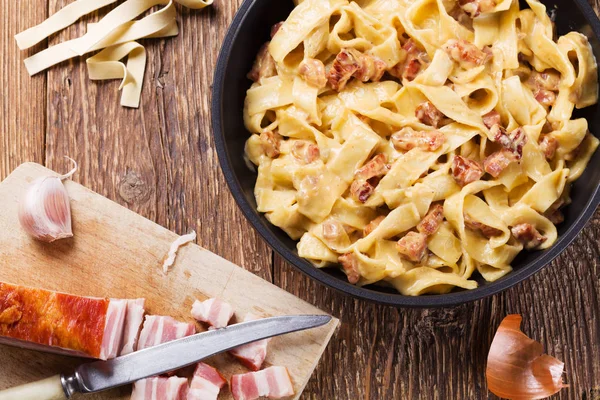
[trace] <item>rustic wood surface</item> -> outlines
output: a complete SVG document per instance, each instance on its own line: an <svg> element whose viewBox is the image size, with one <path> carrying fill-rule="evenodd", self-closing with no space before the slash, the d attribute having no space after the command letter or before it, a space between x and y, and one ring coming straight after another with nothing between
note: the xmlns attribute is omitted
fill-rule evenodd
<svg viewBox="0 0 600 400"><path fill-rule="evenodd" d="M68 0L0 0L3 9L0 46L3 95L0 99L0 178L6 177L20 162L39 161L54 169L65 170L64 154L78 159L81 169L75 180L180 234L194 228L200 233L197 243L342 319L342 324L304 393L306 399L476 399L488 397L484 375L486 355L496 327L507 313L520 313L524 315L523 331L543 342L548 352L565 362L568 387L555 398L600 399L600 253L600 216L599 212L563 255L530 280L492 298L450 309L428 310L397 310L350 299L307 279L270 251L239 212L219 170L211 134L209 104L213 69L224 34L242 0L216 0L213 7L197 12L179 7L180 36L171 39L147 41L148 65L140 110L128 110L119 106L118 82L90 83L82 60L70 61L29 79L21 61L32 51L19 53L12 36L21 30L35 24L65 5ZM83 31L81 24L49 39L52 44ZM591 0L597 11L600 1Z"/></svg>
<svg viewBox="0 0 600 400"><path fill-rule="evenodd" d="M25 163L19 167L5 180L0 183L0 225L7 228L0 231L0 281L87 296L122 298L146 298L145 308L149 314L171 316L179 321L194 322L190 312L193 302L216 296L231 304L235 311L235 321L239 321L249 312L262 317L291 314L322 314L320 310L285 291L199 246L190 244L180 249L175 263L167 275L162 272L162 263L177 235L155 223L74 182L65 182L71 201L74 237L48 245L33 241L19 226L17 214L18 203L29 183L36 178L49 175L53 172L36 163ZM333 319L328 325L318 328L274 338L270 343L265 365L285 365L289 370L297 397L307 383L326 346L336 329L339 321ZM36 381L68 370L81 361L70 357L41 353L0 345L0 389ZM221 354L208 360L228 379L234 374L248 371L228 354ZM130 396L130 387L125 387L87 397L91 400L127 400ZM220 393L221 400L232 400L232 393L226 388Z"/></svg>

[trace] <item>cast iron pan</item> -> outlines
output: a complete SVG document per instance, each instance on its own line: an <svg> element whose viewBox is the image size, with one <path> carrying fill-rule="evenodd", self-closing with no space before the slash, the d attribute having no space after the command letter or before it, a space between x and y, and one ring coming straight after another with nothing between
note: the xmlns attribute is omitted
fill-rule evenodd
<svg viewBox="0 0 600 400"><path fill-rule="evenodd" d="M600 168L596 168L600 160L600 151L596 152L583 176L574 185L572 191L572 203L564 211L566 220L558 226L559 238L552 248L544 251L522 252L512 263L514 271L494 282L488 284L476 272L473 277L481 284L477 289L455 291L449 294L414 297L404 296L392 289L375 286L359 287L349 284L344 274L335 268L319 270L297 255L296 243L278 228L273 226L257 211L253 192L256 176L246 165L243 158L245 142L249 135L244 126L242 113L245 95L251 83L246 76L261 45L268 40L271 26L278 22L286 19L293 7L292 0L245 0L235 17L222 46L214 77L212 107L212 120L215 142L222 169L230 189L237 203L248 220L271 247L302 272L321 283L354 297L388 305L411 307L436 307L449 306L476 300L498 293L529 277L549 263L571 243L595 211L600 202ZM597 59L600 55L600 22L586 0L543 1L549 11L555 8L557 34L562 35L574 30L582 33L588 37ZM600 104L581 110L577 110L573 116L587 118L591 132L598 136L600 132Z"/></svg>

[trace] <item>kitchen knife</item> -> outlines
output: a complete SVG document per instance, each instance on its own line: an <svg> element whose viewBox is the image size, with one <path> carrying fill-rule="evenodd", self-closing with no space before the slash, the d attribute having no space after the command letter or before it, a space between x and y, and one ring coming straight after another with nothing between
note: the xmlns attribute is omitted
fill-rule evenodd
<svg viewBox="0 0 600 400"><path fill-rule="evenodd" d="M0 400L64 400L70 398L73 393L95 393L131 383L141 379L166 373L191 365L211 356L251 342L275 336L325 325L331 320L331 316L319 315L307 315L303 316L284 316L268 318L236 324L221 329L209 331L169 342L106 361L97 361L81 365L71 374L58 375L36 382L0 391Z"/></svg>

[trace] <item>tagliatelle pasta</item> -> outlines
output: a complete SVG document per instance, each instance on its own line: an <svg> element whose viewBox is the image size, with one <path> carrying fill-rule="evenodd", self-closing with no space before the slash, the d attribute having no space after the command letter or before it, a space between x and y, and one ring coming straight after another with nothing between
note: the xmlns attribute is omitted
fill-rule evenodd
<svg viewBox="0 0 600 400"><path fill-rule="evenodd" d="M520 10L517 0L473 0L456 2L437 0L302 0L286 20L272 28L272 39L262 47L248 76L255 82L247 92L243 119L252 136L246 142L246 158L258 168L255 190L258 211L298 242L298 254L319 267L340 267L353 285L381 284L395 287L401 294L447 293L455 288L472 289L478 286L474 273L486 281L495 281L510 272L513 259L522 251L548 249L557 239L556 224L562 222L561 208L569 203L569 184L580 176L600 142L589 132L586 119L572 119L574 109L590 106L598 101L597 65L586 36L573 31L554 40L554 26L543 5L535 0L527 0L529 8Z"/></svg>
<svg viewBox="0 0 600 400"><path fill-rule="evenodd" d="M87 61L91 79L123 79L120 87L123 91L121 102L122 106L138 108L145 69L145 50L136 40L143 38L150 38L174 36L178 34L176 19L175 3L171 0L127 0L109 12L99 22L88 24L87 34L78 38L69 40L50 47L35 54L24 60L28 73L33 75L61 62L94 51L105 49ZM75 0L40 24L14 36L20 49L29 48L54 33L70 25L86 14L116 2L117 0L92 1L88 0ZM199 9L212 4L212 0L178 0L177 3L190 8ZM165 7L138 20L134 19L159 4ZM127 56L127 64L114 63Z"/></svg>

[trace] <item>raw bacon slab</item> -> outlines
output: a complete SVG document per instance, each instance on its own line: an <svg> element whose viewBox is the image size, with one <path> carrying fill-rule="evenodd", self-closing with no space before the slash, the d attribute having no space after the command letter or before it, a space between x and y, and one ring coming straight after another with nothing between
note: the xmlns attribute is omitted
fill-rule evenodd
<svg viewBox="0 0 600 400"><path fill-rule="evenodd" d="M217 329L226 327L233 314L233 309L231 305L219 299L212 298L201 302L196 300L192 307L191 313L194 318L200 322L204 322Z"/></svg>
<svg viewBox="0 0 600 400"><path fill-rule="evenodd" d="M258 371L261 367L266 357L268 344L271 339L264 339L241 346L230 350L230 354L237 358L240 362L253 371ZM250 313L245 316L244 322L252 321L260 318Z"/></svg>
<svg viewBox="0 0 600 400"><path fill-rule="evenodd" d="M135 382L133 388L131 400L186 400L188 389L188 383L186 378L174 377L167 378L161 377L154 377L141 380Z"/></svg>
<svg viewBox="0 0 600 400"><path fill-rule="evenodd" d="M145 319L143 327L137 345L136 350L140 350L178 339L195 334L195 325L191 323L184 323L167 316L156 316L148 315Z"/></svg>
<svg viewBox="0 0 600 400"><path fill-rule="evenodd" d="M0 343L31 349L61 354L103 359L115 358L120 346L126 309L126 300L107 299L77 296L40 289L14 285L0 282Z"/></svg>
<svg viewBox="0 0 600 400"><path fill-rule="evenodd" d="M276 399L294 395L293 385L286 367L273 366L257 372L235 375L231 379L231 391L235 400L255 400L262 396L269 398Z"/></svg>
<svg viewBox="0 0 600 400"><path fill-rule="evenodd" d="M187 396L187 400L217 400L217 398L221 388L227 383L226 379L214 368L204 363L199 363L196 368L192 379L190 389Z"/></svg>
<svg viewBox="0 0 600 400"><path fill-rule="evenodd" d="M127 300L127 309L124 326L123 337L121 348L119 355L125 355L134 351L137 346L138 339L144 318L145 308L144 310L145 303L145 299L137 299L133 300Z"/></svg>

